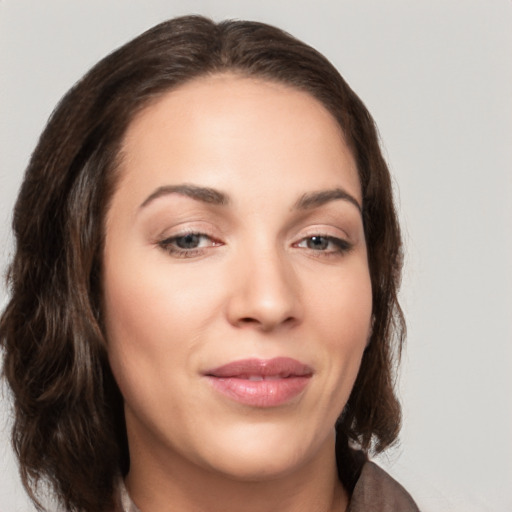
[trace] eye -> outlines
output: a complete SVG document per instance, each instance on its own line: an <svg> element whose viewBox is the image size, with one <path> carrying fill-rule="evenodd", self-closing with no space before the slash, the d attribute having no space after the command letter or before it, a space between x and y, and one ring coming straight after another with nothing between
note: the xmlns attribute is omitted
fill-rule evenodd
<svg viewBox="0 0 512 512"><path fill-rule="evenodd" d="M222 245L204 233L190 232L167 238L158 242L158 245L172 255L179 257L192 257L197 256L203 253L206 248Z"/></svg>
<svg viewBox="0 0 512 512"><path fill-rule="evenodd" d="M194 249L199 247L203 243L208 240L208 236L197 233L190 233L185 235L176 237L172 239L176 246L181 249Z"/></svg>
<svg viewBox="0 0 512 512"><path fill-rule="evenodd" d="M347 241L343 239L331 236L321 235L313 235L303 239L296 244L296 247L303 248L316 252L333 253L344 253L349 251L353 246Z"/></svg>

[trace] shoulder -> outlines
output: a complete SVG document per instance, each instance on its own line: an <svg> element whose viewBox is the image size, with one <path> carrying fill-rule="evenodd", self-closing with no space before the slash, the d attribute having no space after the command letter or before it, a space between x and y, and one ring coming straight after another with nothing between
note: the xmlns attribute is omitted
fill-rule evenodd
<svg viewBox="0 0 512 512"><path fill-rule="evenodd" d="M419 512L419 509L410 495L401 485L375 463L368 461L363 466L360 475L354 488L347 512Z"/></svg>

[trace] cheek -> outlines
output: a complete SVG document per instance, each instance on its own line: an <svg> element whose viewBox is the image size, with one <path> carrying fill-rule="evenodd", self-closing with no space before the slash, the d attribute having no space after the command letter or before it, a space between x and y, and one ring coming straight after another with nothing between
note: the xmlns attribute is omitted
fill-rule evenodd
<svg viewBox="0 0 512 512"><path fill-rule="evenodd" d="M137 381L137 386L158 376L169 381L169 374L187 370L200 348L200 335L214 319L220 302L219 287L214 283L210 286L205 286L205 276L197 272L170 271L165 255L159 255L154 259L141 266L139 259L127 257L113 265L106 260L104 273L107 277L104 283L104 304L110 363L119 385L128 385L130 381Z"/></svg>
<svg viewBox="0 0 512 512"><path fill-rule="evenodd" d="M367 266L361 264L353 268L338 279L325 283L323 288L317 288L315 294L311 298L311 302L316 304L315 323L320 339L324 346L326 359L325 364L328 382L327 387L332 390L332 394L324 404L326 409L330 408L335 418L340 414L347 401L358 373L362 357L369 339L372 313L372 288Z"/></svg>
<svg viewBox="0 0 512 512"><path fill-rule="evenodd" d="M334 344L344 346L359 345L361 341L366 344L371 322L372 310L372 287L368 268L365 261L361 260L348 267L341 272L322 283L318 281L309 299L315 303L316 310L314 314L320 324L330 332L329 339L333 340Z"/></svg>
<svg viewBox="0 0 512 512"><path fill-rule="evenodd" d="M113 374L123 396L130 414L145 424L149 421L155 430L160 423L167 423L165 410L173 410L173 416L177 415L176 395L165 393L168 389L181 389L191 371L190 361L198 350L195 333L198 327L195 317L199 308L197 293L195 297L196 309L190 302L193 287L190 282L188 287L180 290L180 283L166 278L161 269L148 265L136 272L130 271L138 266L122 263L128 269L118 266L109 268L108 278L104 284L106 328L109 360Z"/></svg>

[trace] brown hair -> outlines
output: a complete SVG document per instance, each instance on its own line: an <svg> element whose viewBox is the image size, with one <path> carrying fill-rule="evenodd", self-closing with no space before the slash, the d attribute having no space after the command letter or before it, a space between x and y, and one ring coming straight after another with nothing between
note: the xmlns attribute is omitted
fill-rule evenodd
<svg viewBox="0 0 512 512"><path fill-rule="evenodd" d="M274 27L255 22L227 21L217 24L203 17L191 16L169 20L153 28L104 58L66 94L49 120L29 163L14 211L15 254L8 273L10 300L0 320L0 343L4 350L4 374L14 395L13 445L19 460L23 483L37 507L43 510L36 497L37 484L47 482L68 511L103 511L111 507L116 475L128 471L129 459L124 423L122 399L109 369L101 318L101 265L105 215L116 181L116 161L124 132L135 113L169 90L200 76L228 71L280 82L305 91L319 100L336 118L357 161L363 197L363 215L373 293L373 332L351 395L337 425L337 449L343 482L351 487L348 443L355 443L365 451L381 451L397 439L400 423L400 408L393 391L394 368L403 342L404 324L397 297L402 262L400 232L394 207L389 172L380 150L375 125L364 105L326 58L310 47Z"/></svg>

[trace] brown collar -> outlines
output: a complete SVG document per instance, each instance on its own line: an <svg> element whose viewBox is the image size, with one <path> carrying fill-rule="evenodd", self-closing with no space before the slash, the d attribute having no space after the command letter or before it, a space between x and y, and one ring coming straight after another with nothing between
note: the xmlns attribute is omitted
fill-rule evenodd
<svg viewBox="0 0 512 512"><path fill-rule="evenodd" d="M347 512L419 512L419 510L409 493L396 481L382 469L372 462L368 461L364 465L358 480L354 488Z"/></svg>

